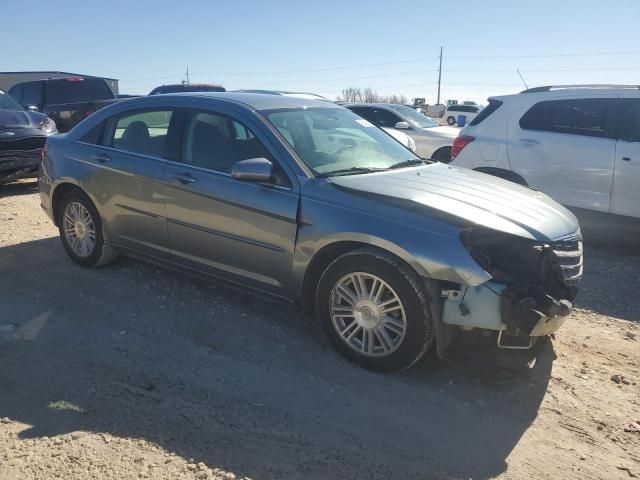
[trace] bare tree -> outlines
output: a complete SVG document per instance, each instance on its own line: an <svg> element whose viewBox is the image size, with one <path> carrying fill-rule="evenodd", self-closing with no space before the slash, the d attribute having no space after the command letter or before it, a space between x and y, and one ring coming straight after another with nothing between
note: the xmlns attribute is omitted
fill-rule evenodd
<svg viewBox="0 0 640 480"><path fill-rule="evenodd" d="M369 87L362 89L358 87L348 87L343 89L341 94L335 99L339 101L357 103L382 103L407 104L407 97L403 94L394 94L386 96L381 95Z"/></svg>

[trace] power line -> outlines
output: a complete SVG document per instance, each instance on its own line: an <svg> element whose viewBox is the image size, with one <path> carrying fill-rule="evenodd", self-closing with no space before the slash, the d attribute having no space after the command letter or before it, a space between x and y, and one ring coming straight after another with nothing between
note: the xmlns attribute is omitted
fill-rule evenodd
<svg viewBox="0 0 640 480"><path fill-rule="evenodd" d="M523 58L546 58L569 57L596 56L625 55L636 55L640 54L640 51L618 51L614 52L599 52L577 53L549 54L525 55L491 55L469 56L448 56L447 59L489 59L496 58L494 59Z"/></svg>

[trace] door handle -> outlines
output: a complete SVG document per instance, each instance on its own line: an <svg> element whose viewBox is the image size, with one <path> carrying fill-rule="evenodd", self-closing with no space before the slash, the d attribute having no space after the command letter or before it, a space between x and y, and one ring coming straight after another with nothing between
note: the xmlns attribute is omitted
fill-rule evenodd
<svg viewBox="0 0 640 480"><path fill-rule="evenodd" d="M183 174L179 174L174 176L173 178L183 184L183 185L195 183L197 182L197 179L190 174L189 173L185 173Z"/></svg>
<svg viewBox="0 0 640 480"><path fill-rule="evenodd" d="M111 158L109 155L102 153L96 153L98 154L93 154L92 153L91 158L99 162L100 163L105 163L111 160Z"/></svg>
<svg viewBox="0 0 640 480"><path fill-rule="evenodd" d="M625 157L627 156L621 158L623 159L621 160L629 162L631 161L631 157Z"/></svg>
<svg viewBox="0 0 640 480"><path fill-rule="evenodd" d="M539 145L540 142L534 139L524 138L522 138L518 140L525 145L530 146Z"/></svg>

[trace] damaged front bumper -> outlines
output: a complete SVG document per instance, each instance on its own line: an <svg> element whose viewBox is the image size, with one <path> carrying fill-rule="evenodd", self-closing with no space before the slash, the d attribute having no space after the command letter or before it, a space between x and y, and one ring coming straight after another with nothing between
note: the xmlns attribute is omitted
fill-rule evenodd
<svg viewBox="0 0 640 480"><path fill-rule="evenodd" d="M576 286L583 274L583 247L579 233L572 238L557 242L542 243L509 238L510 242L505 242L504 236L499 243L496 237L479 238L469 249L474 258L492 275L494 279L477 286L458 286L443 289L442 321L446 324L457 326L464 330L480 329L498 331L498 346L506 348L526 348L533 344L533 338L553 334L562 326L572 309L577 290ZM504 338L516 339L514 344Z"/></svg>
<svg viewBox="0 0 640 480"><path fill-rule="evenodd" d="M42 149L45 143L46 137L42 135L30 136L8 140L4 139L0 140L0 182L3 183L9 182L20 178L33 177L37 171L40 163Z"/></svg>

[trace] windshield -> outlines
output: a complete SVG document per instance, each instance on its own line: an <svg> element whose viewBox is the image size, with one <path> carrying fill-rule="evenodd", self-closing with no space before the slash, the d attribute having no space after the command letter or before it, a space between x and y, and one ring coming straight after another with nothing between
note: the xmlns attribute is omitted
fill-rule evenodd
<svg viewBox="0 0 640 480"><path fill-rule="evenodd" d="M309 108L307 109L282 109L263 112L267 119L280 133L297 153L308 167L320 175L363 173L367 170L387 169L409 161L422 162L413 153L377 127L349 110L341 108Z"/></svg>
<svg viewBox="0 0 640 480"><path fill-rule="evenodd" d="M1 90L0 91L0 110L12 110L21 111L25 109L8 94Z"/></svg>
<svg viewBox="0 0 640 480"><path fill-rule="evenodd" d="M413 108L402 105L392 105L391 108L402 115L411 125L417 128L431 128L436 127L439 125L428 117L418 112Z"/></svg>

